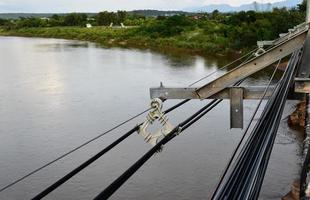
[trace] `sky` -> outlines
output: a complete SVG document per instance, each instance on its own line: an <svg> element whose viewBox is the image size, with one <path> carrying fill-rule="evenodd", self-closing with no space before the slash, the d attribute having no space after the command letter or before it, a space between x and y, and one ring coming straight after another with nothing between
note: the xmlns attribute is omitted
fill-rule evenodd
<svg viewBox="0 0 310 200"><path fill-rule="evenodd" d="M201 6L212 4L220 4L224 3L236 6L247 3L251 3L255 0L216 0L218 1L210 0L0 0L0 13L11 12L37 12L41 13L48 12L96 12L106 10L110 11L123 10L149 9L168 10L180 10L184 8L192 7ZM276 2L282 0L256 0L261 3Z"/></svg>

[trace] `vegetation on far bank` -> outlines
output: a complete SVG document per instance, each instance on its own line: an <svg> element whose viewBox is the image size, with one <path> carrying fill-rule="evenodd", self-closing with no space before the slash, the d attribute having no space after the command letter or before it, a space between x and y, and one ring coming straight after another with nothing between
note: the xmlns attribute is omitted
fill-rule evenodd
<svg viewBox="0 0 310 200"><path fill-rule="evenodd" d="M217 10L212 13L201 13L187 16L183 15L148 17L130 14L124 11L112 12L103 12L91 17L85 14L73 13L62 16L55 15L50 18L21 18L17 20L10 20L0 19L0 35L15 36L42 37L49 37L90 41L109 46L127 46L142 47L165 48L177 48L190 49L196 51L218 53L222 53L230 51L237 51L255 46L257 40L271 40L277 38L280 33L287 32L287 30L304 21L306 5L304 0L304 3L292 9L275 9L271 12L256 12L252 11L235 13L219 13ZM123 24L129 28L109 28L110 23L117 25ZM85 24L91 24L93 28L85 28Z"/></svg>

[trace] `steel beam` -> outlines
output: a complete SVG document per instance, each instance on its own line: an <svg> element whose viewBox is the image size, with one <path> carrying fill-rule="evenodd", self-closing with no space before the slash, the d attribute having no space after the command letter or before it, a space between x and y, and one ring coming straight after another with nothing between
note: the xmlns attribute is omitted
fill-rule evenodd
<svg viewBox="0 0 310 200"><path fill-rule="evenodd" d="M223 75L200 88L195 91L196 95L201 99L206 99L230 86L239 81L261 70L282 58L290 54L299 49L303 46L308 30L306 30L278 45L269 50L265 53L232 70Z"/></svg>
<svg viewBox="0 0 310 200"><path fill-rule="evenodd" d="M197 88L172 88L161 87L157 88L151 88L150 91L151 99L157 98L170 99L200 99L198 95L195 93L196 89ZM263 95L265 90L265 86L254 86L250 87L238 87L240 88L244 91L243 94L243 99L260 99ZM226 88L220 92L207 98L209 99L230 99L230 92L231 88L237 88L235 87L230 87ZM270 86L265 96L265 98L269 98L274 90L274 86Z"/></svg>

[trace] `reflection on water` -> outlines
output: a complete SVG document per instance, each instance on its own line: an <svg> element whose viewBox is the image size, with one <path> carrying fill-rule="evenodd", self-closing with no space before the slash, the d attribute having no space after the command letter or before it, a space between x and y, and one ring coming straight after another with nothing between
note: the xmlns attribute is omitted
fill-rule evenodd
<svg viewBox="0 0 310 200"><path fill-rule="evenodd" d="M173 52L164 55L148 50L124 49L114 48L108 49L99 47L91 43L62 40L6 37L0 37L0 139L0 186L4 185L58 156L146 108L149 102L149 88L158 85L161 80L165 85L184 87L229 62L230 58L203 57ZM229 129L229 102L225 101L204 118L167 145L162 153L156 155L114 195L112 199L144 200L145 198L157 200L168 199L205 199L210 195L235 146L241 137L242 131ZM146 151L150 148L138 135L133 135L119 147L112 151L50 195L46 199L91 199L103 189ZM280 127L278 136L262 191L261 199L278 199L289 190L291 181L298 176L300 143L296 142L295 131L288 128L284 119ZM143 116L63 160L26 180L0 195L0 199L29 199L79 164L100 150L131 127L144 120ZM206 101L192 101L168 116L175 125L204 105ZM248 79L246 84L258 85L265 84L272 68ZM258 101L245 101L245 119L249 119ZM297 102L288 102L283 119L291 112ZM174 104L178 101L166 101L165 107ZM214 78L225 72L221 71L210 78Z"/></svg>

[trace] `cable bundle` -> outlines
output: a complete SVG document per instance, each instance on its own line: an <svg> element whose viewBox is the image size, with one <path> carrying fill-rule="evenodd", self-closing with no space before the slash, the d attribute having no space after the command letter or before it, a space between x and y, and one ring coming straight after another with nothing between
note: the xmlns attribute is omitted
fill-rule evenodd
<svg viewBox="0 0 310 200"><path fill-rule="evenodd" d="M300 51L296 51L292 56L285 72L283 76L270 99L265 107L265 108L260 119L253 129L251 133L234 162L227 167L228 170L225 173L217 187L212 197L213 200L222 200L227 199L232 200L249 199L253 200L258 198L272 150L283 111L288 93L294 73L300 57Z"/></svg>

